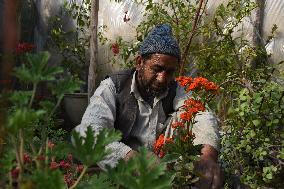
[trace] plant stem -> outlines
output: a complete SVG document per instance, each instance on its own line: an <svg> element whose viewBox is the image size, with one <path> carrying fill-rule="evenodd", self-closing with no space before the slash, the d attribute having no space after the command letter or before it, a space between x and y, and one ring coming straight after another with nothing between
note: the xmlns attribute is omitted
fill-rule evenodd
<svg viewBox="0 0 284 189"><path fill-rule="evenodd" d="M35 148L33 144L31 142L30 145L32 152L34 156L37 156L37 153ZM40 166L40 164L38 160L37 159L36 157L35 159L36 167L39 168Z"/></svg>
<svg viewBox="0 0 284 189"><path fill-rule="evenodd" d="M36 92L37 87L37 83L34 83L33 85L32 96L29 103L29 108L31 108L33 102Z"/></svg>
<svg viewBox="0 0 284 189"><path fill-rule="evenodd" d="M23 171L23 162L21 161L20 152L19 152L20 150L18 148L17 142L13 136L12 138L12 142L14 146L16 155L16 158L18 165L20 173L19 172L18 180L19 184L21 181L21 175Z"/></svg>
<svg viewBox="0 0 284 189"><path fill-rule="evenodd" d="M49 118L53 115L55 111L59 106L61 101L62 101L63 97L64 96L60 96L57 101L56 105L55 106L52 110L48 117Z"/></svg>
<svg viewBox="0 0 284 189"><path fill-rule="evenodd" d="M13 189L13 180L11 170L9 173L9 188L12 189Z"/></svg>
<svg viewBox="0 0 284 189"><path fill-rule="evenodd" d="M198 21L200 17L200 11L202 7L204 0L200 0L198 9L197 10L195 17L193 26L190 38L188 43L185 49L185 51L183 55L180 68L179 73L180 76L184 74L184 70L186 59L190 46L192 42L193 37L195 32Z"/></svg>
<svg viewBox="0 0 284 189"><path fill-rule="evenodd" d="M74 189L78 184L84 175L88 167L85 165L84 164L84 168L80 175L76 181L69 189Z"/></svg>
<svg viewBox="0 0 284 189"><path fill-rule="evenodd" d="M21 165L19 153L17 145L17 142L16 142L14 137L12 137L12 140L14 147L16 155L15 153L16 157L16 159L19 165L19 166L21 170L22 165Z"/></svg>
<svg viewBox="0 0 284 189"><path fill-rule="evenodd" d="M20 146L19 152L20 158L21 163L23 164L23 157L24 145L24 141L23 132L21 128L19 131Z"/></svg>
<svg viewBox="0 0 284 189"><path fill-rule="evenodd" d="M46 164L45 168L47 168L48 162L48 140L49 140L47 136L45 143L45 158L46 156L45 161L45 166Z"/></svg>

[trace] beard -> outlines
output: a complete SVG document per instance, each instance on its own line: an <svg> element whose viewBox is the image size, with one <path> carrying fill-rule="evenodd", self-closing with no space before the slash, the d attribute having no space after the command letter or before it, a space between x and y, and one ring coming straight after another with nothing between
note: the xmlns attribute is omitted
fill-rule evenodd
<svg viewBox="0 0 284 189"><path fill-rule="evenodd" d="M157 97L163 94L167 89L167 87L166 86L162 87L153 87L153 81L147 81L145 76L144 69L142 69L138 72L137 76L138 74L138 82L140 86L139 88L143 91L145 92L148 97Z"/></svg>

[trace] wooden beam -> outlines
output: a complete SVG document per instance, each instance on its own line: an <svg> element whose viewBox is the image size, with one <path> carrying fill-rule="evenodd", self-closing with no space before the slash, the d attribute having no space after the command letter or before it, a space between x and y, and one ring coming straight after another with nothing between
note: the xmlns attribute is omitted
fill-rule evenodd
<svg viewBox="0 0 284 189"><path fill-rule="evenodd" d="M18 17L20 0L7 0L4 2L3 13L3 55L0 66L0 89L1 93L0 100L0 155L1 157L4 145L5 130L4 123L5 125L6 116L8 105L7 99L8 95L7 95L12 89L12 72L14 63L13 58L13 52L16 45L18 41L19 32L19 28Z"/></svg>
<svg viewBox="0 0 284 189"><path fill-rule="evenodd" d="M92 0L91 5L91 13L90 20L91 18L90 28L91 33L90 48L90 62L89 66L88 83L88 102L89 102L91 97L93 94L95 90L96 82L96 76L97 64L98 44L97 40L98 20L98 16L99 4L99 0Z"/></svg>

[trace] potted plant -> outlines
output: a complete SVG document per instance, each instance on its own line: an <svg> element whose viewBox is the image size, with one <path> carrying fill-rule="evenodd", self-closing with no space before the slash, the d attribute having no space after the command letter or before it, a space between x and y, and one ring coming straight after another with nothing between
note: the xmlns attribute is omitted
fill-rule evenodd
<svg viewBox="0 0 284 189"><path fill-rule="evenodd" d="M63 109L66 128L68 130L79 124L83 115L88 104L88 95L87 90L88 82L88 75L89 59L88 55L90 35L88 30L90 22L89 19L90 6L90 2L84 1L80 4L74 1L70 2L66 2L62 8L61 14L51 18L51 28L49 37L50 43L50 47L55 49L60 55L62 59L61 63L64 69L65 75L67 76L71 75L77 77L82 81L81 84L80 90L78 90L73 93L69 93L64 95L63 104ZM69 29L65 26L66 17L74 26Z"/></svg>

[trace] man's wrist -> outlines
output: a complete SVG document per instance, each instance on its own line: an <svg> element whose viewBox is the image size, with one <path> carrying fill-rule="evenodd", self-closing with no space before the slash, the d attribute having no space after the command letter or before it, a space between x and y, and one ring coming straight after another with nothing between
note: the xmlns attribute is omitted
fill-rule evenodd
<svg viewBox="0 0 284 189"><path fill-rule="evenodd" d="M205 144L201 150L201 159L206 160L213 160L217 162L218 158L218 151L213 147L211 145Z"/></svg>
<svg viewBox="0 0 284 189"><path fill-rule="evenodd" d="M128 159L130 159L136 155L138 153L134 150L130 150L123 159L125 160L123 161L127 161L126 162L130 160Z"/></svg>

